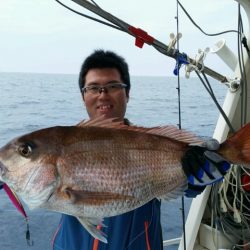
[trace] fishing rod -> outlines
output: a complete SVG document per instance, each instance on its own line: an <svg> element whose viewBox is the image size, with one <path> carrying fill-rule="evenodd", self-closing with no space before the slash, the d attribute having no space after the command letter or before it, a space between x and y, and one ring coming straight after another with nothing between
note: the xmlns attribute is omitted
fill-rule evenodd
<svg viewBox="0 0 250 250"><path fill-rule="evenodd" d="M94 4L86 0L71 0L81 6L110 22L115 25L108 25L119 30L127 33L135 38L135 45L142 48L145 43L152 46L161 53L169 57L174 58L177 62L177 68L175 72L179 70L182 65L186 65L190 64L195 66L199 72L201 71L213 78L223 83L227 83L230 81L227 77L222 75L198 62L194 59L190 58L189 56L184 53L179 52L179 50L172 47L168 46L151 36L145 31L139 28L137 28L127 23L106 11L96 4Z"/></svg>
<svg viewBox="0 0 250 250"><path fill-rule="evenodd" d="M186 235L185 218L186 218L185 213L185 203L184 196L182 196L181 199L181 209L180 207L182 218L182 222L183 240L183 244L184 250L187 250L186 243ZM175 89L177 89L178 97L178 121L179 121L178 125L179 129L182 129L181 110L181 90L180 77L179 70L177 72L177 81L178 87ZM178 0L176 2L176 17L175 15L176 23L176 30L177 36L178 38L179 30L179 9ZM177 51L179 51L180 43L179 45L179 40L177 37ZM177 59L177 67L175 68L179 69L179 65L178 66L179 61Z"/></svg>

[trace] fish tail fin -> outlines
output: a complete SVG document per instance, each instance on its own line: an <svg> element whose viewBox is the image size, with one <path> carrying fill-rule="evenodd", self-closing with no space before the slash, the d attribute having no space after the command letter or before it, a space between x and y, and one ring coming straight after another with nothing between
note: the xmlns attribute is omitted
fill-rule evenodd
<svg viewBox="0 0 250 250"><path fill-rule="evenodd" d="M225 159L234 164L240 164L245 165L250 167L250 123L249 123L244 126L238 131L230 137L223 143L222 143L218 153L222 155Z"/></svg>

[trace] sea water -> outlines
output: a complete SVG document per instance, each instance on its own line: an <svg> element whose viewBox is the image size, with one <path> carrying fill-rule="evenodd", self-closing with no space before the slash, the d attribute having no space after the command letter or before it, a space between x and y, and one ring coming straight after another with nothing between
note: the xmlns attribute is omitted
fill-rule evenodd
<svg viewBox="0 0 250 250"><path fill-rule="evenodd" d="M41 128L57 125L73 125L86 118L87 114L84 107L78 85L78 75L42 74L18 73L0 73L0 147L15 137ZM127 118L136 125L151 126L169 124L176 125L180 124L182 128L193 132L205 138L212 136L219 113L211 98L198 78L185 79L180 77L180 109L177 89L178 85L178 77L148 77L134 76L131 80L131 89L127 112ZM27 249L38 250L51 249L51 241L59 223L60 215L56 213L39 210L31 211L26 208L29 219L31 237L34 243L33 247L28 246L25 239L26 224L24 219L14 207L4 192L0 190L0 250L23 250ZM163 238L167 239L180 237L182 233L182 213L181 198L167 202L162 202L162 214ZM222 103L226 92L226 87L219 82L209 79L214 92L219 102ZM185 210L187 215L191 200L185 197ZM170 250L177 249L177 245L165 248Z"/></svg>

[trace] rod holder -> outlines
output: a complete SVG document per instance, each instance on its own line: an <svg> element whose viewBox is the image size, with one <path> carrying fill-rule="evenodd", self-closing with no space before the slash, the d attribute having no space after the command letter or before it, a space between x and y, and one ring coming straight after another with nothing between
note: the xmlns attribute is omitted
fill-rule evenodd
<svg viewBox="0 0 250 250"><path fill-rule="evenodd" d="M237 63L237 58L235 55L226 44L226 40L225 39L221 39L213 45L214 46L210 48L210 52L212 53L216 53L225 63L228 67L234 71L236 67L238 62Z"/></svg>

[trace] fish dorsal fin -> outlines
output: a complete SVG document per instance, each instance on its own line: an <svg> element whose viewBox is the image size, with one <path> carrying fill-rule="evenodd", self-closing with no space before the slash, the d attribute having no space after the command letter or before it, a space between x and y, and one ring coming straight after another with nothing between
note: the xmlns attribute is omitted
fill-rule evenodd
<svg viewBox="0 0 250 250"><path fill-rule="evenodd" d="M176 127L171 125L166 125L168 126L164 126L154 127L148 130L147 133L160 135L166 137L176 140L188 143L189 144L199 144L203 142L200 138L190 132L184 130L180 130L180 129Z"/></svg>
<svg viewBox="0 0 250 250"><path fill-rule="evenodd" d="M76 126L87 127L91 126L94 127L101 127L117 129L121 129L146 133L154 135L158 135L180 141L190 144L201 144L203 141L198 137L191 133L184 130L180 130L180 129L176 127L171 125L161 126L149 128L131 125L124 125L120 120L119 122L117 118L110 118L106 119L102 116L100 116L100 117L81 122Z"/></svg>
<svg viewBox="0 0 250 250"><path fill-rule="evenodd" d="M77 124L77 126L84 127L99 127L116 128L127 127L127 125L124 125L120 120L119 122L117 118L106 118L103 116L99 116L101 117L93 118L95 119L84 120Z"/></svg>

